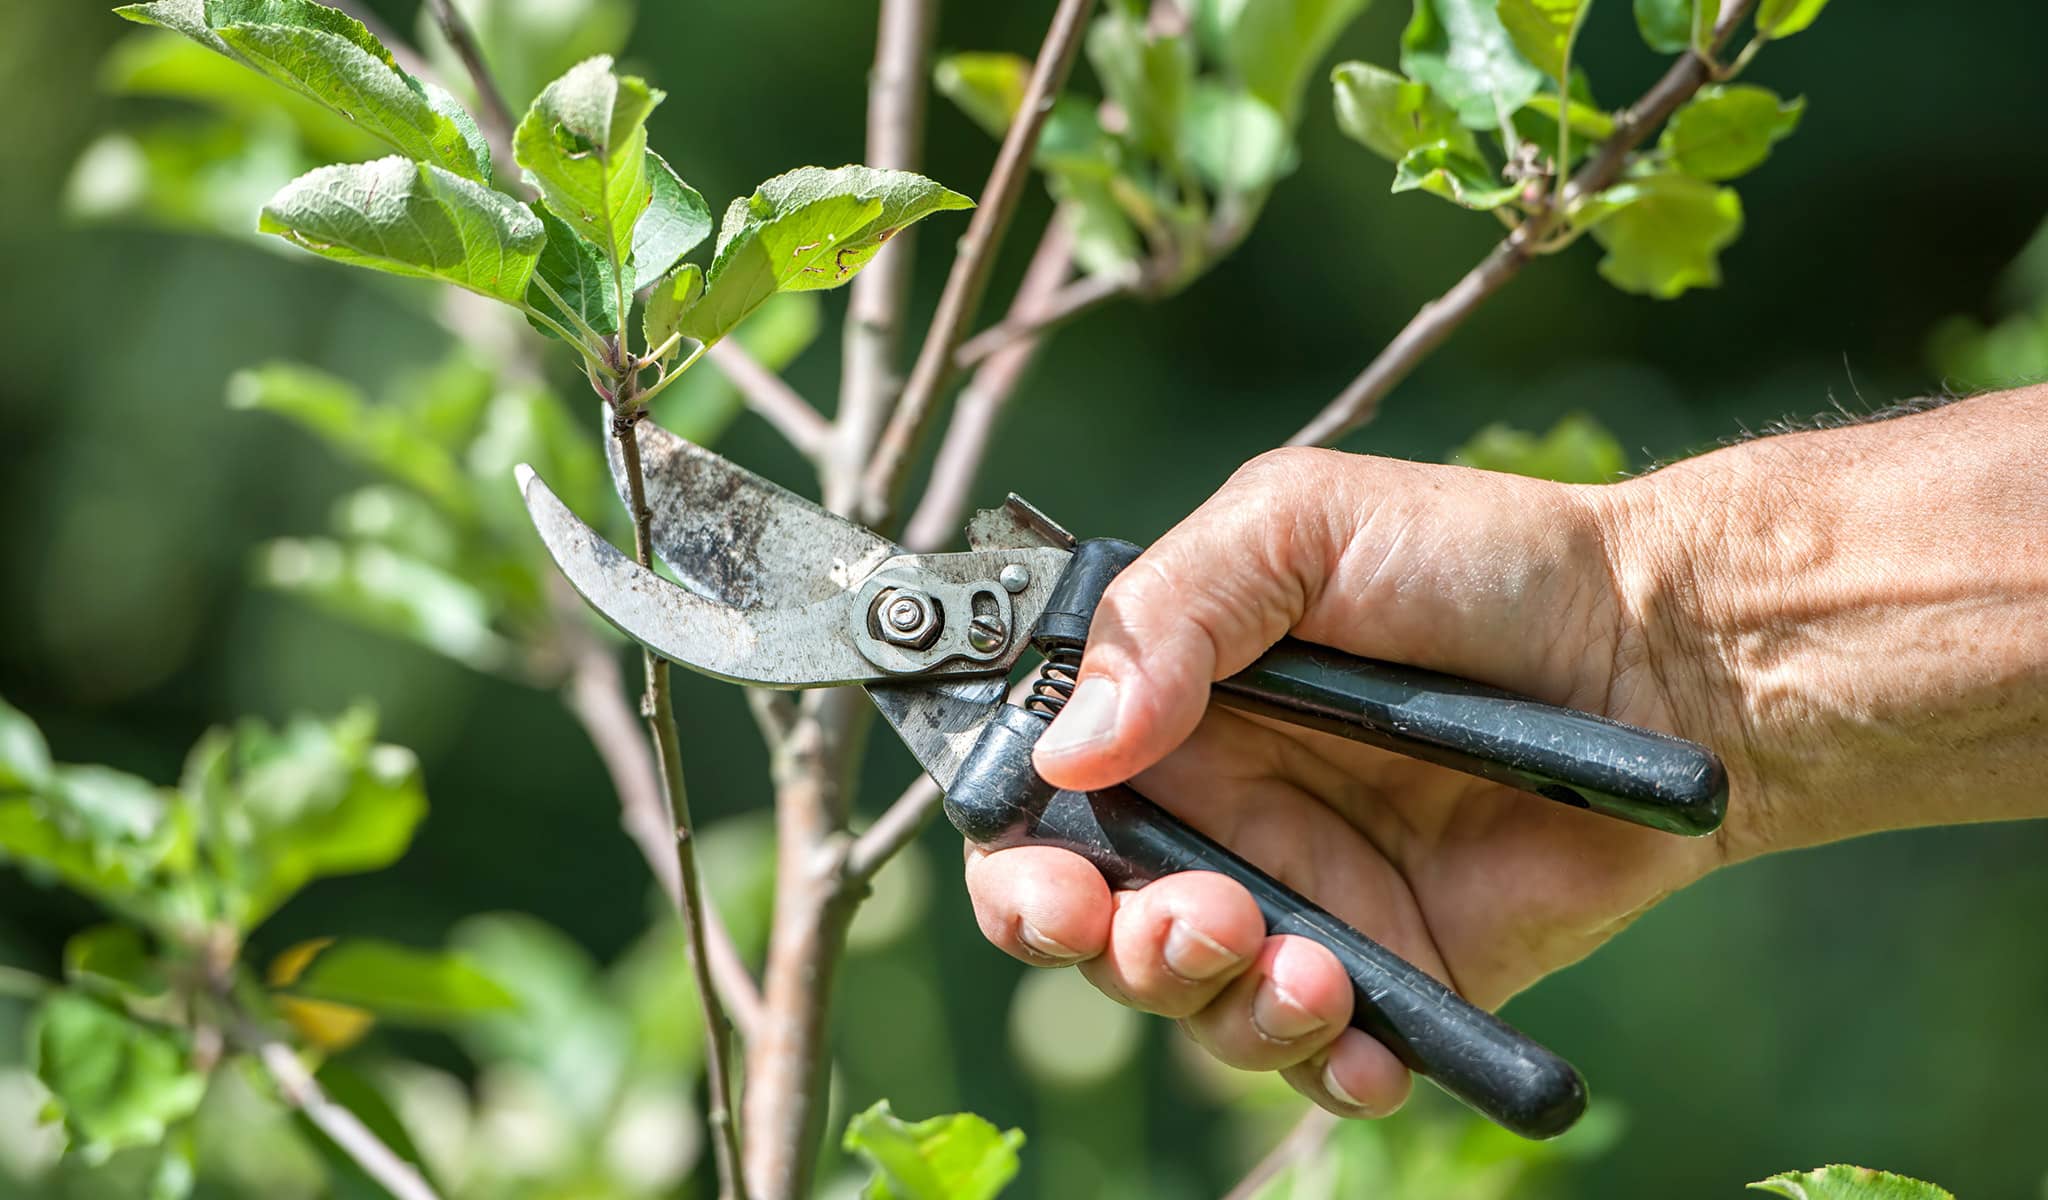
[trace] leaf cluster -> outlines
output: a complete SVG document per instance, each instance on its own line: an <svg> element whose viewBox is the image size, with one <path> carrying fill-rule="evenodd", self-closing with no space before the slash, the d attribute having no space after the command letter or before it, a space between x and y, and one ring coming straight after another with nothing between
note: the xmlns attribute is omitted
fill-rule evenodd
<svg viewBox="0 0 2048 1200"><path fill-rule="evenodd" d="M1471 210L1496 212L1509 225L1536 217L1550 221L1541 251L1555 251L1589 231L1605 251L1599 272L1622 290L1663 298L1720 282L1718 255L1741 231L1743 212L1739 195L1723 183L1756 168L1799 123L1804 100L1783 101L1762 86L1723 83L1704 87L1672 116L1653 148L1632 152L1617 183L1585 196L1565 187L1571 171L1616 130L1618 115L1596 103L1590 77L1572 55L1593 0L1415 0L1414 14L1403 34L1399 71L1363 62L1344 62L1332 74L1337 121L1344 133L1395 165L1393 192L1422 191ZM1633 13L1646 44L1659 53L1709 53L1719 0L1636 0ZM1742 61L1765 41L1799 32L1817 16L1825 0L1761 5L1756 17L1756 39Z"/></svg>

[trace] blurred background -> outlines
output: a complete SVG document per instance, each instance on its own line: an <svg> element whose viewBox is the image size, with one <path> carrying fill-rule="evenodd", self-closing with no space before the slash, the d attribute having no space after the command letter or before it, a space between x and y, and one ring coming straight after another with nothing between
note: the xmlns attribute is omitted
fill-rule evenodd
<svg viewBox="0 0 2048 1200"><path fill-rule="evenodd" d="M374 477L275 414L230 409L229 376L275 359L305 362L376 397L402 392L435 368L472 387L425 285L395 283L231 235L307 155L370 158L341 131L279 138L233 95L207 105L156 95L179 70L98 3L28 0L0 14L0 103L9 117L0 232L0 694L41 723L56 755L168 781L205 728L246 715L332 714L363 698L382 711L380 736L419 753L431 809L410 854L388 871L316 884L257 932L252 962L311 935L367 933L418 945L482 944L533 917L560 934L535 934L571 975L630 956L658 911L595 754L550 691L474 665L490 648L463 632L387 637L304 577L335 569L305 540L380 520L361 488ZM1767 49L1746 78L1809 100L1802 128L1741 184L1748 227L1723 258L1724 286L1661 303L1619 293L1596 276L1592 245L1538 263L1437 353L1348 448L1438 461L1492 422L1539 433L1580 412L1610 429L1637 469L1776 421L2048 373L2048 252L2022 253L2048 209L2048 76L2038 61L2048 30L2034 0L1909 5L1840 0L1807 35ZM1506 1015L1577 1062L1603 1102L1606 1137L1543 1162L1526 1187L1581 1197L1721 1198L1774 1171L1847 1160L1933 1179L1970 1198L2047 1196L2048 1028L2048 823L1890 835L1750 864L1675 896L1593 958L1514 1001ZM977 498L1022 492L1076 530L1149 540L1199 502L1242 460L1285 437L1498 237L1493 222L1422 196L1387 194L1388 168L1337 132L1319 82L1301 124L1302 161L1241 249L1184 293L1159 305L1118 304L1057 335L1005 418ZM1016 1195L1217 1195L1295 1111L1282 1095L1199 1068L1169 1024L1128 1016L1063 976L1029 974L980 942L957 881L958 838L941 827L884 875L842 983L837 1112L887 1096L905 1117L968 1109L1029 1134ZM572 17L533 60L499 64L515 106L579 55L623 45L623 64L668 91L651 142L715 208L789 166L859 159L873 5L815 0L630 5L621 0L532 0L529 25ZM738 690L683 674L677 683L691 795L743 943L757 940L767 861L765 761ZM465 1046L441 1035L379 1031L359 1053L424 1063L420 1096L475 1088L473 1123L532 1130L550 1099L487 1086ZM96 919L90 903L0 870L0 962L54 974L66 937ZM1597 5L1579 50L1610 106L1640 92L1663 67L1639 42L1623 3ZM944 4L939 49L1033 52L1051 4ZM19 1080L0 1087L0 1195L72 1194L77 1182L43 1174ZM829 405L845 292L786 318L794 386ZM979 191L993 146L958 110L934 100L925 173L964 192ZM737 416L718 445L738 461L809 491L800 460L748 414ZM1379 0L1330 56L1392 63L1407 5ZM1368 1152L1428 1157L1430 1129L1463 1130L1428 1096ZM894 797L914 771L897 745L878 737L862 769L867 812ZM954 226L935 220L918 256L917 312L935 300ZM1020 271L1050 202L1033 186L993 295ZM597 415L558 351L550 380L595 438ZM0 1064L20 1064L22 1007L0 998ZM207 163L175 197L149 189L181 154ZM378 0L390 27L416 29L413 0ZM698 1149L668 1145L683 1171Z"/></svg>

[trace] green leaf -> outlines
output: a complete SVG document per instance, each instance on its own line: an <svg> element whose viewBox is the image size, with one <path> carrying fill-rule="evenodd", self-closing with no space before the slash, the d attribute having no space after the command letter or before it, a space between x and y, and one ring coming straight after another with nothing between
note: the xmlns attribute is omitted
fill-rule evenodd
<svg viewBox="0 0 2048 1200"><path fill-rule="evenodd" d="M1833 1165L1804 1172L1788 1172L1749 1184L1748 1188L1800 1200L1955 1200L1951 1193L1939 1187L1899 1175L1846 1165Z"/></svg>
<svg viewBox="0 0 2048 1200"><path fill-rule="evenodd" d="M1784 103L1769 89L1753 85L1710 85L1674 114L1660 138L1659 147L1678 170L1701 179L1722 180L1738 177L1764 162L1775 142L1791 134L1799 123L1806 103L1802 97Z"/></svg>
<svg viewBox="0 0 2048 1200"><path fill-rule="evenodd" d="M1622 290L1669 299L1694 286L1715 286L1721 281L1717 254L1740 234L1743 217L1739 196L1730 188L1720 188L1685 175L1665 173L1625 182L1598 195L1576 220L1591 225L1594 238L1608 251L1598 266L1602 275Z"/></svg>
<svg viewBox="0 0 2048 1200"><path fill-rule="evenodd" d="M31 794L0 799L0 857L49 874L107 906L154 922L192 916L191 904L175 885L192 864L194 838L190 813L163 790L138 778L98 766L55 767L45 785Z"/></svg>
<svg viewBox="0 0 2048 1200"><path fill-rule="evenodd" d="M671 337L681 331L683 320L703 294L703 273L695 263L685 263L657 282L649 293L643 313L643 335L647 352L651 353L666 344ZM661 360L665 362L679 355L680 345L664 352Z"/></svg>
<svg viewBox="0 0 2048 1200"><path fill-rule="evenodd" d="M1414 15L1402 34L1401 68L1406 75L1426 84L1456 111L1463 124L1474 129L1495 129L1541 88L1544 75L1520 56L1499 17L1494 0L1415 0Z"/></svg>
<svg viewBox="0 0 2048 1200"><path fill-rule="evenodd" d="M409 413L393 405L372 404L353 384L320 370L294 363L278 362L235 372L226 389L230 408L269 411L295 422L348 458L380 472L413 489L455 514L467 514L473 505L468 480L456 458Z"/></svg>
<svg viewBox="0 0 2048 1200"><path fill-rule="evenodd" d="M1194 86L1183 114L1179 140L1194 171L1210 189L1220 193L1252 193L1264 189L1294 168L1297 158L1288 130L1279 114L1248 91L1205 80Z"/></svg>
<svg viewBox="0 0 2048 1200"><path fill-rule="evenodd" d="M407 75L361 23L335 9L303 0L161 0L116 10L128 19L173 29L334 110L406 155L482 183L490 180L489 158L473 120L448 95Z"/></svg>
<svg viewBox="0 0 2048 1200"><path fill-rule="evenodd" d="M1660 53L1671 54L1686 50L1713 28L1718 16L1720 0L1634 0L1634 13L1639 30L1647 45Z"/></svg>
<svg viewBox="0 0 2048 1200"><path fill-rule="evenodd" d="M935 89L990 135L999 139L1004 136L1021 106L1031 67L1030 61L1018 55L999 52L970 52L944 56L935 65L933 77Z"/></svg>
<svg viewBox="0 0 2048 1200"><path fill-rule="evenodd" d="M1231 76L1292 124L1299 110L1303 87L1339 33L1367 8L1368 0L1195 0L1194 23L1210 53L1229 68Z"/></svg>
<svg viewBox="0 0 2048 1200"><path fill-rule="evenodd" d="M511 994L462 956L444 952L425 951L377 940L349 938L322 950L290 990L296 995L365 1008L391 1021L429 1025L449 1023L478 1014L509 1009L516 1004Z"/></svg>
<svg viewBox="0 0 2048 1200"><path fill-rule="evenodd" d="M1497 422L1484 428L1451 455L1450 461L1459 465L1569 483L1591 484L1613 482L1625 473L1629 464L1625 449L1598 422L1582 413L1565 417L1540 437Z"/></svg>
<svg viewBox="0 0 2048 1200"><path fill-rule="evenodd" d="M318 878L378 869L402 855L426 809L415 757L404 748L376 743L374 713L358 707L329 722L300 717L277 729L247 720L231 732L216 730L198 743L188 760L181 789L201 814L209 864L222 889L224 916L242 930L251 929L308 882Z"/></svg>
<svg viewBox="0 0 2048 1200"><path fill-rule="evenodd" d="M527 295L527 304L575 334L578 327L541 287L544 282L571 310L600 335L618 332L618 297L615 279L601 249L579 236L549 210L538 214L547 238L536 263L534 278ZM550 336L558 335L529 315L529 323Z"/></svg>
<svg viewBox="0 0 2048 1200"><path fill-rule="evenodd" d="M1018 1168L1017 1151L1025 1140L1021 1130L998 1131L994 1125L972 1113L956 1113L909 1124L894 1116L886 1099L850 1119L843 1141L844 1148L868 1160L875 1172L862 1194L868 1200L990 1200L1014 1177Z"/></svg>
<svg viewBox="0 0 2048 1200"><path fill-rule="evenodd" d="M1612 136L1616 124L1612 115L1595 106L1576 99L1572 99L1563 106L1574 134L1585 140L1601 142ZM1542 139L1542 144L1554 145L1560 105L1559 97L1551 93L1540 93L1528 99L1518 116L1532 114L1540 118L1546 125L1548 136Z"/></svg>
<svg viewBox="0 0 2048 1200"><path fill-rule="evenodd" d="M650 201L634 229L632 257L634 272L631 288L636 292L666 275L682 256L700 244L712 232L712 217L701 195L682 181L664 159L650 151L646 154L646 171L650 184Z"/></svg>
<svg viewBox="0 0 2048 1200"><path fill-rule="evenodd" d="M1773 39L1788 37L1805 29L1815 21L1827 4L1829 0L1762 0L1757 10L1756 25L1759 35Z"/></svg>
<svg viewBox="0 0 2048 1200"><path fill-rule="evenodd" d="M270 123L280 114L288 118L292 133L320 159L305 164L304 170L327 161L364 159L381 153L379 139L331 109L277 83L226 54L215 51L193 39L167 32L139 32L110 46L99 73L102 84L116 95L177 98L232 116L241 124Z"/></svg>
<svg viewBox="0 0 2048 1200"><path fill-rule="evenodd" d="M123 1148L154 1145L164 1139L169 1126L195 1113L204 1094L207 1080L188 1065L186 1050L174 1033L141 1025L91 999L60 990L45 1000L34 1015L31 1040L37 1076L50 1091L67 1128L91 1155L102 1156Z"/></svg>
<svg viewBox="0 0 2048 1200"><path fill-rule="evenodd" d="M1177 139L1195 72L1194 46L1184 35L1151 35L1142 18L1114 5L1095 21L1086 38L1086 51L1107 96L1124 113L1130 143L1164 163L1177 162Z"/></svg>
<svg viewBox="0 0 2048 1200"><path fill-rule="evenodd" d="M1376 65L1355 61L1341 64L1332 71L1337 123L1342 132L1394 163L1418 147L1444 142L1460 154L1477 159L1481 153L1473 136L1457 119L1457 115L1425 86Z"/></svg>
<svg viewBox="0 0 2048 1200"><path fill-rule="evenodd" d="M46 786L51 776L51 762L48 748L36 724L19 711L0 699L0 793L35 790Z"/></svg>
<svg viewBox="0 0 2048 1200"><path fill-rule="evenodd" d="M149 951L141 933L130 926L109 924L89 928L73 936L64 947L65 978L81 990L97 992L118 1002L125 997L143 999L164 995L169 985L164 973Z"/></svg>
<svg viewBox="0 0 2048 1200"><path fill-rule="evenodd" d="M602 249L615 272L623 276L631 259L635 226L652 198L644 120L665 95L637 77L614 75L611 56L601 55L582 62L548 85L536 98L514 133L514 158L540 190L545 204L574 231Z"/></svg>
<svg viewBox="0 0 2048 1200"><path fill-rule="evenodd" d="M1591 0L1498 0L1498 14L1515 46L1528 61L1553 79L1562 78L1567 72L1572 46Z"/></svg>
<svg viewBox="0 0 2048 1200"><path fill-rule="evenodd" d="M719 340L775 292L829 289L846 284L898 230L933 213L971 207L971 200L916 174L849 165L834 169L806 167L767 180L748 198L734 200L725 213L703 296L683 320L682 333L707 344Z"/></svg>
<svg viewBox="0 0 2048 1200"><path fill-rule="evenodd" d="M522 302L545 238L542 224L524 204L437 167L394 156L362 164L329 166L310 173L286 186L263 209L259 227L324 257L405 276L441 280L516 306Z"/></svg>
<svg viewBox="0 0 2048 1200"><path fill-rule="evenodd" d="M1400 160L1391 190L1396 193L1419 189L1473 210L1490 210L1512 201L1520 190L1520 185L1502 182L1494 171L1483 162L1453 149L1446 141L1413 149Z"/></svg>
<svg viewBox="0 0 2048 1200"><path fill-rule="evenodd" d="M492 627L493 606L474 582L406 551L374 543L345 544L327 539L276 539L263 547L257 558L256 575L265 586L299 597L336 616L415 643L479 671L499 670L516 659L516 649Z"/></svg>

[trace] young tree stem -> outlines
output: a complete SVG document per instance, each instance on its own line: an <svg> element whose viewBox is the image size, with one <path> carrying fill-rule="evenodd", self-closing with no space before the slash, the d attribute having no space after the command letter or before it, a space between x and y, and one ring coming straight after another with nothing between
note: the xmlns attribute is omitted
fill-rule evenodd
<svg viewBox="0 0 2048 1200"><path fill-rule="evenodd" d="M483 57L470 26L451 0L426 0L427 5L444 37L461 60L472 83L482 110L480 124L492 148L493 156L501 163L511 163L512 136L516 123Z"/></svg>
<svg viewBox="0 0 2048 1200"><path fill-rule="evenodd" d="M438 1200L437 1194L416 1168L378 1138L352 1111L330 1099L288 1044L254 1033L245 1039L274 1081L285 1102L300 1111L373 1180L398 1200Z"/></svg>
<svg viewBox="0 0 2048 1200"><path fill-rule="evenodd" d="M1327 445L1371 421L1382 399L1477 309L1527 265L1575 201L1606 189L1619 179L1632 151L1716 74L1711 60L1697 50L1686 50L1644 95L1616 117L1614 132L1572 178L1562 194L1562 201L1528 217L1446 293L1427 303L1348 386L1287 441L1291 445ZM1732 0L1705 46L1710 55L1726 42L1757 0Z"/></svg>

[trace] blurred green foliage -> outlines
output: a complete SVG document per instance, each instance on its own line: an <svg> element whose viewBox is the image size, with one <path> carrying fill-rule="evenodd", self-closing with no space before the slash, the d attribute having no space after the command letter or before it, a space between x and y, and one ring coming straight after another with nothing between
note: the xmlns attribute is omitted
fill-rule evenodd
<svg viewBox="0 0 2048 1200"><path fill-rule="evenodd" d="M0 686L37 714L64 756L170 779L192 736L225 713L324 710L375 695L397 739L419 748L438 801L411 857L372 878L318 883L251 933L255 962L333 933L448 946L518 1003L465 1020L453 1038L380 1024L320 1074L330 1093L379 1095L436 1177L459 1195L665 1194L702 1161L673 1138L692 1106L688 980L650 907L593 757L536 683L548 683L539 565L502 467L552 441L593 463L596 419L567 371L498 373L489 331L443 332L425 289L320 271L252 250L255 207L309 167L378 153L360 129L172 34L123 39L97 6L29 6L0 17L0 96L43 113L12 141L17 182L0 201L0 261L21 286L0 297L12 370L0 385L1 562ZM2007 0L1955 13L1834 5L1819 36L1769 48L1748 75L1814 97L1797 148L1746 179L1748 237L1725 252L1728 289L1653 310L1551 266L1500 298L1400 393L1356 447L1436 459L1453 448L1553 474L1551 440L1474 428L1545 429L1581 410L1610 430L1636 466L1858 389L1874 402L1926 390L1925 332L1947 313L1972 313L1934 340L1937 371L1975 387L2048 374L2028 352L2040 288L1992 299L1989 284L2037 222L2048 166L2029 122L2048 102L2022 29L2032 8ZM1595 959L1518 1000L1513 1016L1571 1053L1628 1115L1629 1136L1592 1161L1562 1156L1503 1185L1517 1194L1717 1196L1793 1161L1879 1160L1979 1195L2029 1195L2042 1181L2025 1122L2048 1098L2022 1063L2048 1053L2036 1016L2048 969L2020 915L2048 904L2039 829L1901 835L1752 866L1676 898ZM1232 179L1213 148L1273 144L1271 121L1213 101L1187 142L1117 130L1114 153L1177 207L1173 172L1193 158L1205 204L1291 165L1238 256L1207 258L1176 304L1113 310L1062 335L1004 428L980 496L1020 489L1078 528L1153 535L1342 384L1375 345L1483 251L1491 233L1447 208L1388 200L1302 83L1318 64L1261 52L1260 4L1197 4L1192 79L1250 93L1280 117L1291 151ZM1293 1102L1216 1080L1151 1023L1003 963L981 946L948 881L928 879L954 849L944 834L888 869L842 990L842 1115L884 1095L914 1114L969 1108L1033 1133L1016 1192L1214 1195L1292 1118ZM630 52L687 120L652 138L713 195L734 195L789 163L855 157L871 10L777 0L758 5L647 7ZM314 1195L339 1166L246 1070L218 1070L172 1155L119 1151L92 1172L50 1167L35 1084L11 1067L0 1073L0 1186L129 1198L172 1186L195 1158L224 1193ZM0 878L0 959L69 979L63 1022L119 1036L55 1039L135 1064L136 1090L69 1089L120 1131L186 1108L190 1083L125 1010L154 996L162 938L122 935L87 904ZM620 52L635 17L624 3L464 0L515 109L589 53ZM308 408L264 403L305 424L338 395L350 431L421 421L474 509L362 451L353 468L276 424L222 413L222 380L249 367L234 395L278 386L289 361ZM147 814L192 802L119 776L59 768L65 788L2 780L8 803L84 806L116 838L115 879L190 880ZM685 685L686 747L700 811L731 818L763 805L762 764L732 695ZM1416 1111L1384 1127L1348 1127L1317 1171L1390 1171L1473 1137L1465 1120L1419 1097ZM756 953L768 843L757 813L711 830L714 883L747 953ZM797 466L705 371L662 396L672 428L701 413L734 456L800 484ZM1621 7L1598 8L1574 57L1601 64L1604 98L1630 96L1658 70ZM792 383L829 396L837 310L806 297L781 344ZM940 46L1030 50L1041 12L948 4ZM291 540L326 547L273 583L357 622L425 642L424 654L243 585ZM939 106L929 173L974 181L987 163L986 137ZM1335 57L1392 62L1408 10L1382 3L1335 38ZM1544 83L1515 118L1517 136L1548 143L1563 107L1579 147L1599 118ZM1075 92L1112 95L1129 29L1084 67ZM0 756L34 774L42 740L0 720ZM870 793L891 796L910 765L885 747L865 767ZM1901 88L1900 73L1961 63L1973 86ZM229 838L203 878L292 838L273 831L256 843ZM167 883L135 916L154 931L189 902ZM1139 39L1138 63L1177 78L1186 54ZM0 1056L21 1045L25 1007L0 998ZM1167 428L1174 470L1129 471ZM1793 33L1818 5L1770 2L1766 15ZM766 88L755 55L709 48L772 46L784 66ZM293 1030L346 1030L333 1011L298 1008ZM943 256L924 254L918 296L929 305ZM334 1004L279 983L267 1003ZM429 59L460 77L422 18ZM400 29L416 15L397 1L375 6ZM1040 1054L1080 1041L1094 1062ZM138 220L206 238L129 232ZM545 916L467 918L509 906Z"/></svg>

